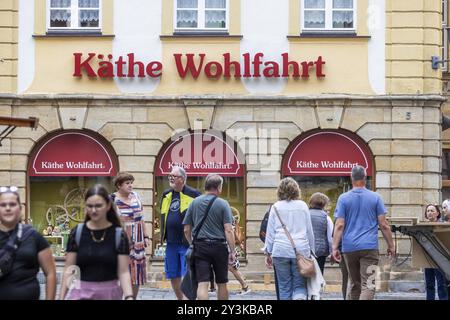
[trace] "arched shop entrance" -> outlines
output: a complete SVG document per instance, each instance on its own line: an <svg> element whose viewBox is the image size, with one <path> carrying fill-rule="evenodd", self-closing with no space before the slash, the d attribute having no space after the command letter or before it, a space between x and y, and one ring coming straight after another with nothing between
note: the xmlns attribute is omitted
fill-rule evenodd
<svg viewBox="0 0 450 320"><path fill-rule="evenodd" d="M96 133L85 130L60 131L50 134L39 141L33 149L28 162L29 192L28 196L30 212L28 219L35 228L44 235L51 244L55 256L63 256L66 243L70 229L84 220L84 193L90 187L98 183L102 184L112 192L112 178L118 173L118 161L117 156L108 141Z"/></svg>
<svg viewBox="0 0 450 320"><path fill-rule="evenodd" d="M315 130L304 133L294 140L289 146L283 157L282 166L282 177L292 177L298 182L302 192L301 196L304 201L308 203L311 195L316 192L321 192L326 194L331 200L330 207L326 209L333 215L336 202L340 194L352 188L350 176L352 167L358 164L366 168L367 176L367 188L371 189L373 185L374 169L373 156L370 150L363 140L353 133L343 130Z"/></svg>
<svg viewBox="0 0 450 320"><path fill-rule="evenodd" d="M245 235L246 214L245 209L245 167L242 161L243 157L236 143L222 132L213 130L196 132L184 132L176 135L164 145L155 162L155 191L154 196L155 200L153 222L153 258L158 259L163 259L165 255L165 247L161 246L160 213L161 198L163 191L169 188L168 175L174 165L182 166L187 172L187 184L203 193L205 179L208 174L215 173L219 174L225 179L221 197L228 201L233 211L233 215L238 218L241 229ZM245 257L245 249L240 253L241 257Z"/></svg>

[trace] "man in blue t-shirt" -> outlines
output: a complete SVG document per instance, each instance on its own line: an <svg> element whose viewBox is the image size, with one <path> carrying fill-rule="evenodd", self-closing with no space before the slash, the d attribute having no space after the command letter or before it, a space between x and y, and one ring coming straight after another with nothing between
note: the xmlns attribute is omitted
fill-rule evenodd
<svg viewBox="0 0 450 320"><path fill-rule="evenodd" d="M340 242L342 238L342 252L344 256L349 275L350 285L347 295L347 299L352 300L370 300L374 299L375 291L375 284L371 282L369 278L374 272L379 260L378 241L378 228L379 226L388 246L387 253L391 259L395 252L395 248L391 233L391 229L385 218L386 210L381 197L376 193L365 188L366 182L366 172L364 167L358 165L352 168L351 175L353 189L341 195L338 199L334 215L336 219L335 230L333 238L333 257L338 263L341 259L341 254L339 248Z"/></svg>

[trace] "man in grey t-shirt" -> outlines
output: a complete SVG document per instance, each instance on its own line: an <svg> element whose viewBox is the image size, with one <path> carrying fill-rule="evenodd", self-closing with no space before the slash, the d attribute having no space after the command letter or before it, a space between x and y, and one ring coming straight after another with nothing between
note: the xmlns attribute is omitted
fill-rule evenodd
<svg viewBox="0 0 450 320"><path fill-rule="evenodd" d="M191 243L193 236L193 232L196 233L200 223L205 216L207 208L210 202L214 200L204 223L198 233L195 243L195 273L198 283L197 296L199 300L208 300L208 287L210 280L210 272L212 266L214 272L218 289L218 300L228 300L228 291L227 287L228 277L228 264L234 264L235 239L232 224L232 213L228 202L218 197L222 190L223 178L215 173L206 177L205 188L205 194L194 199L190 205L183 221L185 236Z"/></svg>

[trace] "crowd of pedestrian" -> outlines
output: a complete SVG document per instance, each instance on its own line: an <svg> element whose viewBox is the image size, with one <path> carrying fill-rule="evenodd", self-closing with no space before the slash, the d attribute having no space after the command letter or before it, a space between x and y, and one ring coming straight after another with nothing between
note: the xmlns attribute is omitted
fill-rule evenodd
<svg viewBox="0 0 450 320"><path fill-rule="evenodd" d="M351 172L352 190L339 195L334 213L334 224L329 212L330 200L324 193L313 193L307 203L301 199L301 191L297 182L289 177L281 180L277 189L277 201L271 205L261 223L260 237L264 244L263 248L266 266L274 271L277 298L281 300L299 300L320 299L325 285L324 274L326 261L339 264L342 274L342 293L344 300L374 300L375 287L371 276L379 261L378 229L386 240L387 256L392 259L397 254L390 227L386 219L386 209L380 195L366 188L366 172L362 166L354 166ZM251 292L248 283L240 271L239 250L244 250L244 237L241 230L239 212L221 197L224 181L220 175L210 174L205 178L205 194L187 185L187 173L182 167L174 166L168 177L170 188L163 193L160 204L161 214L161 243L165 244L165 275L170 282L177 299L208 299L210 288L217 289L217 299L226 300L230 297L227 286L229 271L239 281L242 295ZM96 185L88 189L84 196L86 220L72 229L69 237L59 299L71 300L100 299L112 300L125 299L136 299L140 286L145 284L147 271L145 249L151 243L144 224L144 209L140 196L133 189L134 177L126 172L119 172L113 181L116 191L111 195L103 185ZM45 238L28 225L21 223L21 203L17 187L1 187L0 192L0 299L38 299L41 293L36 275L42 269L46 279L46 299L56 299L56 268L50 247ZM448 284L442 272L435 268L425 268L426 298L434 301L436 282L439 300L448 300ZM430 204L426 206L423 219L431 223L450 221L450 203L446 199L441 206Z"/></svg>

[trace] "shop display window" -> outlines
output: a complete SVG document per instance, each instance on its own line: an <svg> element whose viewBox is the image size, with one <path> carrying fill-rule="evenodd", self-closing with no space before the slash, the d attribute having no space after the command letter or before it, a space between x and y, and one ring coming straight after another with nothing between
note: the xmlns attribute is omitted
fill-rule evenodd
<svg viewBox="0 0 450 320"><path fill-rule="evenodd" d="M65 249L70 231L73 228L79 223L84 221L85 216L84 199L85 192L92 186L96 184L103 184L110 192L114 191L111 177L30 177L30 204L29 221L37 231L44 235L51 246L54 255L60 257L65 255Z"/></svg>
<svg viewBox="0 0 450 320"><path fill-rule="evenodd" d="M317 176L293 176L292 178L299 184L301 191L301 199L308 204L310 198L314 193L319 192L326 194L330 199L330 204L325 209L334 221L334 213L337 201L341 194L352 189L351 179L350 176L335 177ZM366 188L372 189L372 177L367 177Z"/></svg>
<svg viewBox="0 0 450 320"><path fill-rule="evenodd" d="M245 204L245 196L244 177L228 177L224 176L224 181L222 193L220 197L228 201L232 209L233 215L238 222L245 239L246 232L245 227L246 223ZM160 239L161 239L160 220L161 216L160 207L162 199L162 195L165 190L170 188L167 177L155 177L156 186L156 190L154 198L156 202L154 207L153 236L154 249L153 254L154 258L164 258L165 248L161 246ZM187 182L186 184L204 193L204 189L205 177L195 176L197 177L188 176ZM243 250L238 249L240 258L245 258L245 245Z"/></svg>

